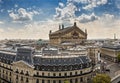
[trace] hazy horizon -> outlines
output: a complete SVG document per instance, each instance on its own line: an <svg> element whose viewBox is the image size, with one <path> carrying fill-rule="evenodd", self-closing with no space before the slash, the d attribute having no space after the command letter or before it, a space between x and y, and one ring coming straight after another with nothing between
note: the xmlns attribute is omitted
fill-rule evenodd
<svg viewBox="0 0 120 83"><path fill-rule="evenodd" d="M71 26L75 23L73 22L77 22L77 26L84 31L86 29L87 29L88 35L88 39L104 39L108 38L112 39L114 38L114 34L116 34L116 38L120 39L120 4L119 6L120 2L119 0L0 0L0 39L48 39L49 35L49 30L55 31L59 29L59 24L64 24L67 28L67 26Z"/></svg>

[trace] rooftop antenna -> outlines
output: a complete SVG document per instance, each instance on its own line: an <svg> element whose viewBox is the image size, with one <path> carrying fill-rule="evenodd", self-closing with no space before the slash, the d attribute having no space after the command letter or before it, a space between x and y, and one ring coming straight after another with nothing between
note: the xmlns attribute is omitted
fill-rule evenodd
<svg viewBox="0 0 120 83"><path fill-rule="evenodd" d="M114 40L116 40L116 34L114 34Z"/></svg>

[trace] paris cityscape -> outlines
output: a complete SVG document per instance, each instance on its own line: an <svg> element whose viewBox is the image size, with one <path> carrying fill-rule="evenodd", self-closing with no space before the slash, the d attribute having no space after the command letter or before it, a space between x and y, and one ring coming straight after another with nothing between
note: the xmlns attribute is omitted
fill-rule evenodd
<svg viewBox="0 0 120 83"><path fill-rule="evenodd" d="M120 0L0 0L0 83L120 83L120 24Z"/></svg>

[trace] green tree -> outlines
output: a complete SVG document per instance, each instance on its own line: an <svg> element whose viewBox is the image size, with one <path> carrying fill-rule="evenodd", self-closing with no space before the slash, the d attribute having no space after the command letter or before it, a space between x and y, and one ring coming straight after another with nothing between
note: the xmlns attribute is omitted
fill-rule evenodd
<svg viewBox="0 0 120 83"><path fill-rule="evenodd" d="M71 83L67 80L65 80L64 83Z"/></svg>
<svg viewBox="0 0 120 83"><path fill-rule="evenodd" d="M94 82L92 83L111 83L111 78L106 74L98 74L94 77L93 77L92 81Z"/></svg>
<svg viewBox="0 0 120 83"><path fill-rule="evenodd" d="M120 62L120 51L117 56L118 62Z"/></svg>

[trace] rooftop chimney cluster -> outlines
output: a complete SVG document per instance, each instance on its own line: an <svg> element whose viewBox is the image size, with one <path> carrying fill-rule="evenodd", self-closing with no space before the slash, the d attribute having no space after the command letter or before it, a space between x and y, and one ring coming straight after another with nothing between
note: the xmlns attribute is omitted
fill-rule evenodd
<svg viewBox="0 0 120 83"><path fill-rule="evenodd" d="M62 24L63 25L59 25L59 30L60 30L64 29L64 25Z"/></svg>

